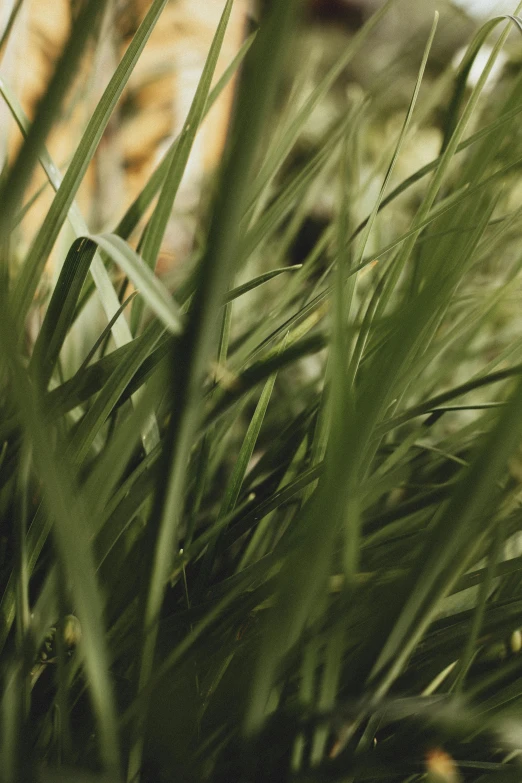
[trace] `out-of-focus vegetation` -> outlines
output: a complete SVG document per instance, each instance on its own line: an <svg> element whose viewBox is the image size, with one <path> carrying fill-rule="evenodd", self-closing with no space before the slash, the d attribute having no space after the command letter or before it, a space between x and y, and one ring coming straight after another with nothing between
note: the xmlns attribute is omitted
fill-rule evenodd
<svg viewBox="0 0 522 783"><path fill-rule="evenodd" d="M91 72L110 0L75 3L70 32L30 124L5 78L0 84L4 100L24 139L9 151L0 181L0 572L1 778L6 781L354 781L519 782L522 745L521 573L522 379L520 190L522 86L519 9L478 26L448 5L433 15L427 5L390 1L350 31L299 25L299 1L273 2L229 69L214 79L233 2L227 2L185 123L130 205L114 203L114 214L85 214L75 200L118 111L144 47L165 10L166 0L153 0L87 117L64 165L45 148L54 126L63 121L83 67ZM171 229L198 126L238 71L238 91L222 161L193 208L194 239L171 270L157 268ZM46 175L50 199L40 218L28 221L39 200L37 171ZM465 43L459 66L453 58Z"/></svg>

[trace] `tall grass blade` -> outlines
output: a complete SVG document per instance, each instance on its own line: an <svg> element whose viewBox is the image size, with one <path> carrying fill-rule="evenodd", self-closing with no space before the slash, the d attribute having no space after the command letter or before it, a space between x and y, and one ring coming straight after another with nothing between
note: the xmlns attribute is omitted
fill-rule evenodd
<svg viewBox="0 0 522 783"><path fill-rule="evenodd" d="M174 368L173 391L174 406L167 440L172 446L166 456L165 482L158 494L155 508L159 521L158 528L151 537L155 547L150 569L150 584L144 620L144 640L139 679L139 690L145 687L151 673L157 634L157 624L162 604L165 582L170 569L182 509L186 471L194 434L201 414L198 402L200 385L211 355L216 319L233 275L233 262L239 238L239 223L251 170L261 133L266 122L297 3L292 0L273 8L264 28L260 31L245 63L245 72L233 126L229 138L221 180L227 186L220 191L209 232L206 251L200 265L198 286L195 293L181 349L184 360ZM138 772L141 762L141 740L135 747L129 770L129 780Z"/></svg>
<svg viewBox="0 0 522 783"><path fill-rule="evenodd" d="M88 0L82 7L74 23L64 49L57 63L47 90L38 107L37 114L25 141L0 188L0 201L3 206L0 218L0 236L4 236L10 231L12 221L19 208L25 190L38 160L40 149L57 118L69 87L74 77L86 47L97 26L106 5L105 0Z"/></svg>
<svg viewBox="0 0 522 783"><path fill-rule="evenodd" d="M147 266L154 271L163 238L196 135L201 123L208 101L210 88L232 9L233 0L227 0L222 16L215 35L193 100L175 149L172 155L160 195L152 216L147 226L141 248L141 254ZM132 314L132 329L135 334L141 318L142 300L137 300L134 304Z"/></svg>

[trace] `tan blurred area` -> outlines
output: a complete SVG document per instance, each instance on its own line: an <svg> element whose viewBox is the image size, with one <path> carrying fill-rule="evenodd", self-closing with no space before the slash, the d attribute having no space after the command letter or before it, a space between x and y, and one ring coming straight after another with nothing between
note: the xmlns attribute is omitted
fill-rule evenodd
<svg viewBox="0 0 522 783"><path fill-rule="evenodd" d="M143 186L158 160L180 129L188 112L211 42L226 0L169 0L149 40L101 143L78 196L78 203L92 231L111 228ZM80 139L84 128L130 40L151 4L151 0L110 0L96 42L83 61L81 70L68 97L62 117L48 141L48 147L57 166L64 171ZM15 92L30 119L52 73L69 31L75 0L24 0L0 65L0 73ZM201 184L218 163L225 138L233 92L232 84L213 109L199 132L175 207L178 214L189 213L197 201ZM249 0L236 0L215 76L216 81L237 52L243 40ZM3 104L0 108L0 166L15 153L22 137ZM23 223L23 244L29 241L45 216L53 193L48 188L31 209ZM182 217L175 230L169 232L165 242L163 264L183 252L190 239L190 225L184 229ZM0 0L0 30L4 29L16 0ZM40 171L30 190L34 193L45 181Z"/></svg>
<svg viewBox="0 0 522 783"><path fill-rule="evenodd" d="M104 135L76 199L91 231L112 229L142 187L185 120L226 0L168 0ZM383 71L390 74L385 96L379 95L380 104L388 103L391 112L401 112L410 99L411 85L432 21L435 7L445 9L429 59L439 70L446 67L463 41L467 40L473 25L461 14L455 13L450 0L397 0L374 32L370 44L358 52L332 92L316 112L308 130L320 135L334 114L344 105L346 87L353 82L371 94ZM84 129L109 80L152 0L108 0L105 16L94 43L83 59L81 70L67 98L62 117L47 142L58 169L65 171ZM0 73L17 95L30 118L51 75L68 34L74 9L80 0L24 0L7 48L1 55ZM158 266L160 273L190 251L196 227L196 209L205 181L219 161L228 125L233 94L233 83L210 113L198 135L164 240ZM344 54L348 39L384 0L306 0L297 53L289 67L290 74L304 72L309 64L318 80ZM219 78L240 47L245 35L248 15L265 8L274 0L235 0L215 79ZM48 186L24 219L18 249L22 255L48 210L53 194ZM19 132L0 98L0 168L21 142ZM0 0L0 32L5 26L18 0ZM46 182L40 171L27 198Z"/></svg>

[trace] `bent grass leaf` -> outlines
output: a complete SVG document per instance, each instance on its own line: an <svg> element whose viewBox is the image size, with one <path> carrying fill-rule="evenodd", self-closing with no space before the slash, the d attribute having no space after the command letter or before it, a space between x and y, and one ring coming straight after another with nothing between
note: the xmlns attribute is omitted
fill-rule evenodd
<svg viewBox="0 0 522 783"><path fill-rule="evenodd" d="M114 234L104 234L102 235L92 235L88 238L100 247L123 271L135 286L145 302L170 331L174 334L179 334L182 328L180 311L178 306L165 287L146 264L141 256L136 253L122 238Z"/></svg>
<svg viewBox="0 0 522 783"><path fill-rule="evenodd" d="M302 265L297 264L292 266L275 269L260 275L247 282L232 289L225 295L225 303L231 302L236 299L280 275L285 273L297 271L302 268Z"/></svg>
<svg viewBox="0 0 522 783"><path fill-rule="evenodd" d="M33 350L30 363L30 369L34 371L39 382L46 391L66 336L73 321L77 302L90 267L95 251L95 244L85 239L79 239L74 242L65 260L55 287Z"/></svg>
<svg viewBox="0 0 522 783"><path fill-rule="evenodd" d="M118 300L102 260L97 252L93 256L90 269L108 320L112 318L119 307ZM22 133L26 135L29 128L29 123L16 97L4 80L0 76L0 91L7 103ZM57 168L45 147L40 152L40 163L51 185L56 193L60 190L63 180ZM68 209L67 217L73 230L77 237L88 235L88 227L75 201L71 199ZM112 332L117 346L121 346L130 341L131 334L124 319L117 319L113 325ZM32 281L33 289L35 284L36 276Z"/></svg>

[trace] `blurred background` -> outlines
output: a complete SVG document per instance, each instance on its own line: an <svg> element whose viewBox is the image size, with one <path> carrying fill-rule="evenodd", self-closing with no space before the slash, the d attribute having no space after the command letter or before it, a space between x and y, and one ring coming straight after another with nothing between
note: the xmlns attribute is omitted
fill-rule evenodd
<svg viewBox="0 0 522 783"><path fill-rule="evenodd" d="M143 186L148 176L180 129L189 108L225 0L170 0L145 50L104 137L79 194L80 206L92 231L110 228ZM441 99L447 94L448 80L440 80L473 30L486 16L514 10L514 2L489 0L397 0L371 37L370 43L342 74L315 113L296 149L296 158L308 156L334 118L345 109L347 100L363 94L375 99L379 109L368 126L367 154L378 156L387 136L401 122L435 9L442 14L424 85L439 91ZM0 0L0 29L4 29L14 9L19 8L9 45L1 52L0 76L18 97L26 114L31 118L63 44L79 1L69 0ZM97 36L99 45L92 51L70 95L62 121L48 142L51 154L60 170L64 171L88 119L118 61L150 4L145 0L111 0ZM341 55L348 41L382 2L378 0L307 0L295 57L290 58L288 84L299 85L300 99ZM189 254L197 234L198 206L221 155L233 97L232 85L211 112L199 134L177 202L158 266L160 275ZM215 79L223 73L270 0L236 0ZM436 155L441 141L441 115L434 109L426 113L422 128L416 133L395 175L400 179ZM41 173L35 178L31 195L36 199L21 227L20 253L24 253L53 196ZM22 139L7 107L0 101L0 168L4 167ZM329 193L327 188L318 193L310 211L328 218ZM363 213L367 206L364 199L360 206Z"/></svg>

